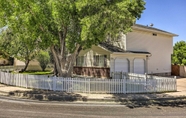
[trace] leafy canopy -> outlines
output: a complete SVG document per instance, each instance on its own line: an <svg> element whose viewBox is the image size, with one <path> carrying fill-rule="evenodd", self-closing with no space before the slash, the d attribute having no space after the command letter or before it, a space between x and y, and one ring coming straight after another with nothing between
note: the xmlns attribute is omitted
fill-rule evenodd
<svg viewBox="0 0 186 118"><path fill-rule="evenodd" d="M104 41L107 36L117 37L120 31L124 33L131 31L131 27L137 18L140 18L141 14L144 9L145 2L142 0L80 0L16 0L12 1L8 0L1 0L0 7L0 15L2 19L0 20L0 24L8 25L15 33L22 33L22 30L25 30L29 32L28 36L35 40L39 37L42 41L41 46L46 47L53 45L60 45L59 34L58 32L67 32L68 33L62 36L65 38L67 48L73 52L74 47L74 43L78 43L82 45L82 47L87 48L91 47L94 44Z"/></svg>
<svg viewBox="0 0 186 118"><path fill-rule="evenodd" d="M39 41L38 46L41 49L46 49L50 47L54 60L56 69L60 76L68 76L72 73L73 67L75 61L79 51L82 49L90 48L93 45L97 45L101 42L105 41L108 37L113 40L117 38L120 33L126 33L130 31L132 26L136 20L140 18L141 14L145 8L144 6L145 4L144 0L1 0L0 5L0 24L3 26L8 26L16 37L16 39L25 40L31 48L35 46L34 42Z"/></svg>
<svg viewBox="0 0 186 118"><path fill-rule="evenodd" d="M184 41L179 41L181 42L177 42L174 47L173 50L174 48L172 58L172 62L173 64L186 65L186 42Z"/></svg>

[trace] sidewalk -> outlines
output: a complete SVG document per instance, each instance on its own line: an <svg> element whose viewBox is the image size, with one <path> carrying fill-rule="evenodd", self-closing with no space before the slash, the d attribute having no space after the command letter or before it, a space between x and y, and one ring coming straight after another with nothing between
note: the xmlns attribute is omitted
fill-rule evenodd
<svg viewBox="0 0 186 118"><path fill-rule="evenodd" d="M50 91L33 89L29 89L11 86L3 85L5 84L0 84L0 95L9 96L15 96L20 98L24 98L38 100L57 101L86 101L105 102L120 102L132 100L140 101L155 100L171 100L182 99L186 99L186 78L179 78L181 79L177 79L177 92L173 92L154 94L95 94L77 93L69 93L56 91Z"/></svg>

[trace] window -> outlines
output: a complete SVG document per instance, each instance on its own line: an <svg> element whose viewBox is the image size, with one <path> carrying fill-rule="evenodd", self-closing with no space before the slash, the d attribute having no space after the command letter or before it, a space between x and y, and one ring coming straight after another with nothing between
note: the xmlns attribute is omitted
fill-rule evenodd
<svg viewBox="0 0 186 118"><path fill-rule="evenodd" d="M78 56L76 62L76 66L83 66L84 64L84 56Z"/></svg>
<svg viewBox="0 0 186 118"><path fill-rule="evenodd" d="M154 36L157 36L157 34L155 33L151 34Z"/></svg>
<svg viewBox="0 0 186 118"><path fill-rule="evenodd" d="M106 67L107 65L107 55L94 55L93 60L94 58L94 62L93 65L95 66Z"/></svg>
<svg viewBox="0 0 186 118"><path fill-rule="evenodd" d="M103 67L107 67L107 55L94 55L93 57L93 65L91 64L93 66ZM88 64L92 62L91 60L92 60L92 58L90 59L91 58L87 58L86 56L78 56L76 60L76 66L87 66L87 62Z"/></svg>

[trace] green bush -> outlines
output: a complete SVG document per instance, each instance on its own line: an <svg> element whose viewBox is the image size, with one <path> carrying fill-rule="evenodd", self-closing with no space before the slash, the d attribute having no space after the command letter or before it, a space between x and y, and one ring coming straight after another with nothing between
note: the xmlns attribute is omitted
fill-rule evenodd
<svg viewBox="0 0 186 118"><path fill-rule="evenodd" d="M50 61L50 57L48 52L46 51L40 51L37 57L37 61L38 60L43 71L45 71L46 68Z"/></svg>
<svg viewBox="0 0 186 118"><path fill-rule="evenodd" d="M172 63L175 64L182 65L186 65L186 42L184 41L180 41L176 43L173 48L174 48L172 58Z"/></svg>

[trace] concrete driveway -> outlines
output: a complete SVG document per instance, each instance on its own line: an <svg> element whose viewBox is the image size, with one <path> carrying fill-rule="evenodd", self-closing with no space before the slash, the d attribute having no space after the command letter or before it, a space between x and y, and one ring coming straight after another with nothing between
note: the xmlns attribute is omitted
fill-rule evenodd
<svg viewBox="0 0 186 118"><path fill-rule="evenodd" d="M178 78L177 81L177 92L174 92L166 93L167 95L180 96L186 96L186 78Z"/></svg>
<svg viewBox="0 0 186 118"><path fill-rule="evenodd" d="M186 92L186 78L179 78L181 79L177 79L177 91L179 91Z"/></svg>

